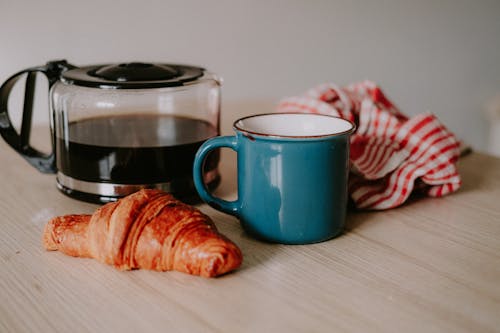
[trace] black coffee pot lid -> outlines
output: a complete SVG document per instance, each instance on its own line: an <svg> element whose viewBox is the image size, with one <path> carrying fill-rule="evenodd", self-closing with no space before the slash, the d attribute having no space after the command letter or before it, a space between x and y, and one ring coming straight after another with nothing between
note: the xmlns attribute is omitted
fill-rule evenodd
<svg viewBox="0 0 500 333"><path fill-rule="evenodd" d="M193 82L204 75L204 68L175 64L144 63L139 62L99 65L72 68L66 71L61 74L61 81L71 84L88 87L119 89L133 89L154 88L182 86L189 82Z"/></svg>

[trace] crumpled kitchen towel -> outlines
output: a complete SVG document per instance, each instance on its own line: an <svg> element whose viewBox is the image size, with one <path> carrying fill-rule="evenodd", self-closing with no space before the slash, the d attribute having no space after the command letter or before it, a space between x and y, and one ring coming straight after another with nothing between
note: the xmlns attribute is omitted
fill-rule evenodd
<svg viewBox="0 0 500 333"><path fill-rule="evenodd" d="M423 113L410 118L400 112L375 83L370 81L365 81L342 87L332 84L324 84L311 89L302 96L285 98L278 104L277 112L303 112L318 113L342 117L355 123L357 128L351 139L350 159L351 167L348 189L355 206L360 209L384 210L399 206L405 202L413 191L420 191L431 197L440 197L458 190L461 184L461 179L456 166L456 162L460 154L460 143L452 132L446 129L433 114Z"/></svg>

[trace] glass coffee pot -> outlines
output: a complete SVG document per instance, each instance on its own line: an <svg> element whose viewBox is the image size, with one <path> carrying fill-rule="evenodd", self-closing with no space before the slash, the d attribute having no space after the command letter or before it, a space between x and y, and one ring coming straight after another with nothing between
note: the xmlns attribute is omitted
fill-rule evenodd
<svg viewBox="0 0 500 333"><path fill-rule="evenodd" d="M146 63L138 62L77 67L64 61L49 62L46 66L29 68L10 77L0 88L0 133L6 142L38 170L45 173L56 173L57 187L65 194L84 201L103 203L115 200L143 188L158 188L172 193L179 198L188 201L197 200L192 178L192 168L195 154L199 146L207 139L219 135L220 101L220 79L203 68L176 64ZM36 73L43 73L49 81L50 120L52 151L47 156L29 145ZM8 99L13 86L26 73L25 97L22 122L19 133L13 126L9 116ZM220 179L218 171L219 153L215 152L207 159L204 169L204 178L209 188L216 188Z"/></svg>

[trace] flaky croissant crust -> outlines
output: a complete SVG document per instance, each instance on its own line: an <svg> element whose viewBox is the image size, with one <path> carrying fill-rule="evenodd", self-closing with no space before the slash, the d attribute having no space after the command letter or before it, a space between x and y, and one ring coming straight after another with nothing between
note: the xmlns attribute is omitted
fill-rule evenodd
<svg viewBox="0 0 500 333"><path fill-rule="evenodd" d="M191 274L211 277L223 274L239 267L242 261L241 251L234 243L219 233L211 219L196 208L181 202L169 194L158 190L142 190L115 202L106 204L98 209L91 215L67 215L54 218L48 222L44 229L43 244L47 250L57 250L72 256L95 258L101 262L112 265L121 270L141 268L160 271L175 270Z"/></svg>

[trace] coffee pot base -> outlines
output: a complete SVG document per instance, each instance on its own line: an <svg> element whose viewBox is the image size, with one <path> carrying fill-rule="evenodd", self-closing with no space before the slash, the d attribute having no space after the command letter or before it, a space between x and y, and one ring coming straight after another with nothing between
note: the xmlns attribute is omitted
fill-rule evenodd
<svg viewBox="0 0 500 333"><path fill-rule="evenodd" d="M57 188L64 194L72 198L86 202L102 204L116 201L125 196L145 188L152 189L152 188L159 189L172 194L177 198L187 203L193 204L202 202L195 189L192 179L178 179L167 182L148 184L123 184L103 182L93 182L76 179L57 171ZM205 173L204 178L208 188L213 191L220 184L220 174L216 168Z"/></svg>

